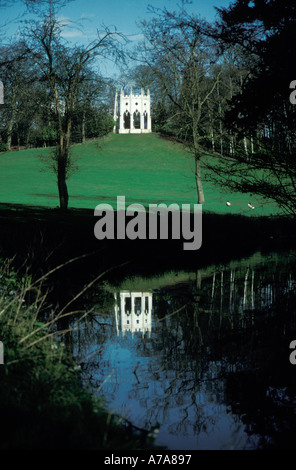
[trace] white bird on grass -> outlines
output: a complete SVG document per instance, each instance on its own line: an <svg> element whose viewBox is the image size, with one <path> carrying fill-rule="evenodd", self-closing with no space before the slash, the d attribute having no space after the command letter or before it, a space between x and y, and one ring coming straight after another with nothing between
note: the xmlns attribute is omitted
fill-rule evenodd
<svg viewBox="0 0 296 470"><path fill-rule="evenodd" d="M227 206L231 206L231 204L228 200L226 203Z"/></svg>
<svg viewBox="0 0 296 470"><path fill-rule="evenodd" d="M248 207L252 209L256 209L255 208L251 203L248 203Z"/></svg>

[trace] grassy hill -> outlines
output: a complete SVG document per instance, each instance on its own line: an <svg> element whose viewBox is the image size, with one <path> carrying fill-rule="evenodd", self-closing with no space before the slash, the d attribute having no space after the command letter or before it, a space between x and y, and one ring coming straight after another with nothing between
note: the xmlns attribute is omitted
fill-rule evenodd
<svg viewBox="0 0 296 470"><path fill-rule="evenodd" d="M68 179L69 199L69 207L93 209L102 202L109 203L116 207L116 196L125 196L127 204L138 202L146 206L151 203L197 203L192 157L180 145L163 139L156 134L142 135L112 135L99 144L93 141L74 146L72 151L75 162L79 169ZM56 176L46 168L44 162L51 149L30 149L0 154L0 203L14 203L40 206L55 207L59 205ZM280 213L275 205L269 204L257 197L238 193L232 193L226 188L218 187L209 182L205 182L204 187L206 203L203 210L218 213L231 213L254 216ZM255 210L250 210L246 204L251 201L255 206ZM226 200L231 200L231 207L226 206Z"/></svg>

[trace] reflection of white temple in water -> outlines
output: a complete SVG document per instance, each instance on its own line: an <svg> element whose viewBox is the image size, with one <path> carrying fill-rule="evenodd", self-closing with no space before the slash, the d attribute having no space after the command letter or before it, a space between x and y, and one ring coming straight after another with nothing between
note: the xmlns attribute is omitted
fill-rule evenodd
<svg viewBox="0 0 296 470"><path fill-rule="evenodd" d="M116 299L115 314L115 318L117 333L118 336L120 329L124 335L126 331L130 331L133 335L134 332L142 332L143 336L147 331L150 336L151 331L152 309L152 292L137 292L121 291L121 292L114 294Z"/></svg>

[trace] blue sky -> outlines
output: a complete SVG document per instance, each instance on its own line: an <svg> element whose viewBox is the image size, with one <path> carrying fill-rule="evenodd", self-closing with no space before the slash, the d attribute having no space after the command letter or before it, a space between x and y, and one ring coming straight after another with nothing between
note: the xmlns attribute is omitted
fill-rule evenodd
<svg viewBox="0 0 296 470"><path fill-rule="evenodd" d="M62 10L62 15L76 20L80 19L84 19L86 28L95 29L95 27L103 22L107 25L112 24L116 25L119 30L129 35L137 35L139 32L136 22L143 18L148 18L152 16L147 13L148 4L160 8L166 7L168 10L175 9L180 2L173 0L128 0L124 1L120 0L75 0ZM214 6L229 6L230 0L193 0L192 6L188 6L188 10L194 12L211 20L215 18L215 11Z"/></svg>
<svg viewBox="0 0 296 470"><path fill-rule="evenodd" d="M72 43L88 43L95 38L97 29L104 23L107 26L115 25L118 31L122 32L134 43L141 38L141 32L137 22L144 18L147 19L153 15L147 13L148 4L158 8L166 7L169 10L176 10L181 1L175 0L73 0L59 11L59 16L64 25L63 36ZM187 10L210 20L214 20L216 13L214 7L227 7L231 0L193 0L191 5L187 5ZM25 9L21 1L17 1L11 7L1 8L1 24L10 23L4 28L10 35L17 30L20 26L17 19ZM112 74L116 73L116 69L109 64L106 63L102 71L103 74Z"/></svg>

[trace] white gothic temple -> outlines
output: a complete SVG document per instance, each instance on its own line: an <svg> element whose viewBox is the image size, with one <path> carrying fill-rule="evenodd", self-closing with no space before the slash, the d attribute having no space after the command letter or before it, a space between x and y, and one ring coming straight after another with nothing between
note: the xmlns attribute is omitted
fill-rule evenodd
<svg viewBox="0 0 296 470"><path fill-rule="evenodd" d="M142 332L143 336L147 332L149 336L151 332L152 314L152 292L136 292L122 291L114 295L116 300L115 311L115 319L117 334L118 336L120 329L124 335L126 331L132 332L132 336L135 332Z"/></svg>
<svg viewBox="0 0 296 470"><path fill-rule="evenodd" d="M143 89L141 89L141 94L137 95L133 95L132 88L129 95L125 95L122 88L118 100L118 95L116 90L114 109L114 120L116 124L113 131L121 134L128 133L148 133L152 132L151 125L150 94L149 89L145 95Z"/></svg>

